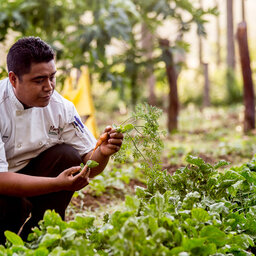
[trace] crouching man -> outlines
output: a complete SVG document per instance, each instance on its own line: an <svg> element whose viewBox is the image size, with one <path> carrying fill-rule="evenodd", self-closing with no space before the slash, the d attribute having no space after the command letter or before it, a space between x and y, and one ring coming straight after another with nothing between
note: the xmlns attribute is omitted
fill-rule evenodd
<svg viewBox="0 0 256 256"><path fill-rule="evenodd" d="M27 37L19 40L10 48L7 57L8 78L0 81L0 205L0 244L5 242L4 231L9 230L17 233L28 216L32 216L22 229L21 236L25 241L32 228L43 218L44 210L53 209L64 219L66 209L74 192L88 185L88 179L102 172L108 162L110 156L119 150L122 143L123 135L110 127L105 128L109 138L96 150L92 158L100 164L91 170L89 175L85 168L80 172L80 163L86 163L96 143L95 139L86 127L82 124L79 116L73 104L64 98L54 90L56 81L56 69L54 59L54 53L51 47L39 38Z"/></svg>

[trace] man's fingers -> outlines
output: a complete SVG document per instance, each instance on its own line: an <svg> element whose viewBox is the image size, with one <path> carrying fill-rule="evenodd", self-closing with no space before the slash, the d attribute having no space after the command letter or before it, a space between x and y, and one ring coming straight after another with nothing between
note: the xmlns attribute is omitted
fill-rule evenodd
<svg viewBox="0 0 256 256"><path fill-rule="evenodd" d="M120 147L120 146L113 144L108 144L108 148L115 151L119 151Z"/></svg>
<svg viewBox="0 0 256 256"><path fill-rule="evenodd" d="M85 166L82 171L81 171L79 175L84 178L88 178L90 173L90 167L89 169L87 165L85 165Z"/></svg>
<svg viewBox="0 0 256 256"><path fill-rule="evenodd" d="M116 145L120 145L119 146L122 144L122 140L120 139L110 139L109 138L108 143Z"/></svg>
<svg viewBox="0 0 256 256"><path fill-rule="evenodd" d="M83 176L85 175L88 169L88 167L86 164L82 170L81 169L80 175Z"/></svg>
<svg viewBox="0 0 256 256"><path fill-rule="evenodd" d="M76 167L72 167L66 170L66 172L67 172L72 175L78 172L81 168L80 166L74 166Z"/></svg>
<svg viewBox="0 0 256 256"><path fill-rule="evenodd" d="M123 139L123 134L121 133L119 133L115 131L111 133L110 132L109 137L112 138L119 139Z"/></svg>
<svg viewBox="0 0 256 256"><path fill-rule="evenodd" d="M109 132L113 129L112 128L111 126L107 126L104 131L105 132Z"/></svg>

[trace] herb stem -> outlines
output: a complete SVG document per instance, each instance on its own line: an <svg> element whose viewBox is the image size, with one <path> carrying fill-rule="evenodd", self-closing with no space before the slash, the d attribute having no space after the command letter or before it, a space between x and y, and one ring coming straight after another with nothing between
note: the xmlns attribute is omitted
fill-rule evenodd
<svg viewBox="0 0 256 256"><path fill-rule="evenodd" d="M134 119L134 117L130 117L128 118L122 122L121 121L120 125L124 124L128 121L132 119ZM133 120L133 122L135 121L137 120Z"/></svg>
<svg viewBox="0 0 256 256"><path fill-rule="evenodd" d="M143 157L144 161L147 161L143 154L142 153L137 146L135 142L132 137L128 134L127 134L131 140L133 142L134 146L138 152L139 152L142 157Z"/></svg>

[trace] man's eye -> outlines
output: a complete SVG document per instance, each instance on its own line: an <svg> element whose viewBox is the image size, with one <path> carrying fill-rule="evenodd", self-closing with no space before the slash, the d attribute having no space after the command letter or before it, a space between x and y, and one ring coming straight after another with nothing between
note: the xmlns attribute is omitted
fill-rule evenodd
<svg viewBox="0 0 256 256"><path fill-rule="evenodd" d="M45 80L43 79L38 79L34 81L36 82L35 83L39 84L43 82Z"/></svg>
<svg viewBox="0 0 256 256"><path fill-rule="evenodd" d="M55 77L56 76L52 76L51 78L50 76L50 81L54 81Z"/></svg>

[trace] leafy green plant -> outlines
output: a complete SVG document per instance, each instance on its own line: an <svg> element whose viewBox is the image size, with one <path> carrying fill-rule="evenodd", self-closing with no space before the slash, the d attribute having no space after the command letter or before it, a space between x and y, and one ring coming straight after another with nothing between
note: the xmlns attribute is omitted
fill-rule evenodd
<svg viewBox="0 0 256 256"><path fill-rule="evenodd" d="M250 162L241 166L232 168L219 172L218 168L226 166L227 162L221 161L214 165L206 164L201 158L188 155L187 159L188 165L180 169L172 176L168 175L164 191L145 189L138 187L136 193L136 197L126 196L126 211L117 211L111 215L106 215L101 225L96 227L94 223L94 218L77 216L73 221L65 222L55 213L50 211L46 212L44 218L39 225L29 237L29 243L25 243L13 233L5 232L8 240L7 248L0 246L0 255L45 255L152 255L253 255L256 236L256 198L255 194L256 175L255 171L256 157Z"/></svg>
<svg viewBox="0 0 256 256"><path fill-rule="evenodd" d="M97 225L94 224L95 218L90 216L83 217L78 214L73 221L65 222L55 213L49 210L45 213L44 218L29 236L29 242L24 242L14 233L6 232L7 242L5 247L0 245L0 255L117 255L204 255L253 255L255 250L256 230L256 156L249 162L240 166L228 168L228 162L223 160L213 164L207 163L199 157L190 155L186 157L187 165L179 169L171 176L166 171L162 171L159 156L161 149L160 144L156 143L154 147L150 146L154 139L154 143L161 139L158 125L153 120L157 115L149 106L145 105L139 107L135 115L143 119L137 119L125 140L124 147L118 159L121 163L125 161L135 161L138 169L142 170L147 178L147 188L137 187L135 196L126 196L126 209L105 216L101 223ZM110 174L106 174L103 180L109 175L113 178L124 170L119 169ZM140 133L135 133L138 120L143 121ZM126 164L118 164L123 168L127 168ZM137 147L143 154L144 158L138 152ZM143 144L144 137L148 143ZM156 158L151 154L156 153ZM132 176L127 175L127 180Z"/></svg>
<svg viewBox="0 0 256 256"><path fill-rule="evenodd" d="M113 187L123 189L125 189L124 183L128 184L131 178L137 178L141 181L148 182L142 177L141 173L147 173L146 177L153 182L158 173L158 178L162 171L162 167L160 158L163 148L162 138L165 134L159 127L158 120L162 113L160 109L151 106L146 103L142 104L138 104L135 110L130 117L119 125L113 124L112 127L118 131L124 133L123 143L120 151L113 155L114 163L111 171L106 171L92 180L89 185L90 191L99 196L106 191L106 187ZM119 171L121 167L123 171Z"/></svg>
<svg viewBox="0 0 256 256"><path fill-rule="evenodd" d="M165 134L165 131L160 130L158 120L162 114L161 110L157 108L144 103L145 104L138 104L136 108L131 117L126 121L131 121L132 119L132 124L125 125L124 128L127 129L127 135L124 137L123 144L120 151L114 155L114 160L115 160L121 163L128 162L133 162L140 163L140 168L146 173L148 187L153 189L154 185L162 186L162 167L161 160L160 156L164 147L162 139Z"/></svg>

